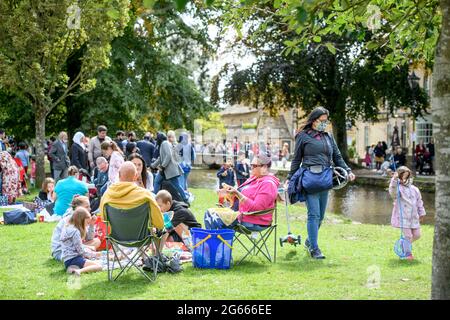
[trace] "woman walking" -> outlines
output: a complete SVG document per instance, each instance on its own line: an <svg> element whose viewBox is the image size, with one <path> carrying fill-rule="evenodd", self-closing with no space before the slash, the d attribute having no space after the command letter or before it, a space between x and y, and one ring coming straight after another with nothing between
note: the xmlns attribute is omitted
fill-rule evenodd
<svg viewBox="0 0 450 320"><path fill-rule="evenodd" d="M287 188L289 180L301 166L306 170L314 170L314 172L318 172L332 165L332 161L337 166L341 167L349 172L349 178L352 182L356 177L343 159L339 150L333 137L325 131L328 124L329 111L322 107L316 107L309 115L306 123L296 136L295 149L290 171L284 188ZM324 217L328 199L329 190L325 190L320 192L308 193L307 191L305 196L308 213L307 224L308 238L305 242L305 246L307 247L312 258L317 259L325 259L318 245L318 232Z"/></svg>

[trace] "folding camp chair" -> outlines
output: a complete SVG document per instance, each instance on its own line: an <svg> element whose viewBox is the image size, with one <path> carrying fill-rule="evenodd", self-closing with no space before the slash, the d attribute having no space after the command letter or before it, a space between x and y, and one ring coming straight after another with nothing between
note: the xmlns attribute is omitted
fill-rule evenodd
<svg viewBox="0 0 450 320"><path fill-rule="evenodd" d="M246 252L245 256L239 260L236 264L237 265L244 261L247 257L251 255L255 256L260 253L267 259L271 262L276 262L276 255L277 229L277 209L275 204L275 207L268 209L254 212L244 213L244 215L261 215L273 212L273 217L272 224L266 228L260 231L252 231L240 224L238 224L234 227L235 233L235 241L239 242L244 248ZM274 233L274 237L273 260L270 251L267 245L267 242L273 231ZM244 241L242 241L241 236L248 239L251 244L251 248L245 245Z"/></svg>
<svg viewBox="0 0 450 320"><path fill-rule="evenodd" d="M125 272L133 266L138 269L143 276L150 281L155 281L157 274L157 264L160 259L150 259L146 252L147 249L152 248L155 257L159 257L158 245L155 244L156 237L149 228L150 223L149 204L145 203L137 207L129 209L121 209L113 207L107 204L105 207L107 220L106 225L107 234L106 238L107 244L107 248L112 248L114 255L111 268L110 269L109 249L107 255L108 279L115 281ZM136 263L141 257L152 261L153 267L153 272L151 276L144 272ZM121 270L119 274L113 279L114 264L117 259ZM119 252L130 260L124 265L120 261L118 254ZM121 247L132 248L137 248L136 252L129 254L125 253Z"/></svg>

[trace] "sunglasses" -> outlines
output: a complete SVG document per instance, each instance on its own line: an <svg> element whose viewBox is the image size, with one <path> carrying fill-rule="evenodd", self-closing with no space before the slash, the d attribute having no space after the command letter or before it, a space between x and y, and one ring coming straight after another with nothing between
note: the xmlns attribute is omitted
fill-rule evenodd
<svg viewBox="0 0 450 320"><path fill-rule="evenodd" d="M251 164L251 168L253 169L258 167L262 167L265 166L260 164L260 165L255 164Z"/></svg>

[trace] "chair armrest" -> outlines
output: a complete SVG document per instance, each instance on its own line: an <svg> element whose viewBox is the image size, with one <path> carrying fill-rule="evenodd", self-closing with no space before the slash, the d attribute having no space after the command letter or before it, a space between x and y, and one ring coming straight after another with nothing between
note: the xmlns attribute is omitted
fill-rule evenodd
<svg viewBox="0 0 450 320"><path fill-rule="evenodd" d="M267 214L274 211L275 209L276 208L272 208L268 209L262 210L250 212L244 212L241 214L246 215L262 215Z"/></svg>

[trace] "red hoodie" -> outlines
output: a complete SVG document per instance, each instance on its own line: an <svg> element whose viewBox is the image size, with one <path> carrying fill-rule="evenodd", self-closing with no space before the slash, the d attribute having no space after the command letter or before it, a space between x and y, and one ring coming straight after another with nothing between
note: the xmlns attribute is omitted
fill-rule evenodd
<svg viewBox="0 0 450 320"><path fill-rule="evenodd" d="M272 174L271 174L257 178L254 176L249 179L239 187L242 193L247 199L239 205L239 212L251 212L269 209L275 207L278 193L278 187L280 183L279 179ZM256 216L248 215L241 215L239 218L240 221L261 225L270 225L272 222L272 213Z"/></svg>

